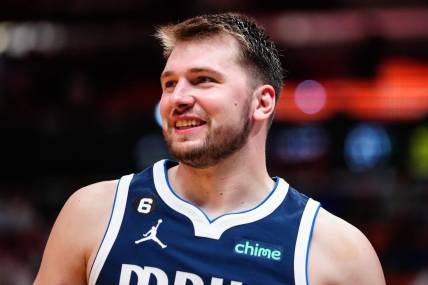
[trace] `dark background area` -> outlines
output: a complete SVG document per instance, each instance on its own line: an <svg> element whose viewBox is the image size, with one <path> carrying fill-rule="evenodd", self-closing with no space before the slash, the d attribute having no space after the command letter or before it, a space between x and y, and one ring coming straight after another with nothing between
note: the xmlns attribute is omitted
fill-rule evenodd
<svg viewBox="0 0 428 285"><path fill-rule="evenodd" d="M139 171L151 163L167 156L160 129L155 119L155 107L160 97L159 75L164 64L159 47L153 36L156 26L204 13L231 11L244 12L261 22L281 49L283 65L287 72L277 116L270 133L267 154L270 173L274 176L281 176L296 188L320 201L325 208L355 225L365 233L377 251L383 266L388 284L428 284L428 124L428 2L423 0L401 1L372 0L323 1L223 0L176 1L98 0L71 0L3 1L0 11L0 285L31 284L39 265L43 249L54 220L65 201L77 189L91 183Z"/></svg>

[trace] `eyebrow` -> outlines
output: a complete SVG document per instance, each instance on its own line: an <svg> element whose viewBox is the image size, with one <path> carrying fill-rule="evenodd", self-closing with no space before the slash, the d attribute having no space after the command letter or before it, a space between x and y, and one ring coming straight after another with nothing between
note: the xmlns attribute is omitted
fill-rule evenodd
<svg viewBox="0 0 428 285"><path fill-rule="evenodd" d="M166 77L168 77L172 75L174 73L171 71L165 71L164 73L163 71L160 77L161 80Z"/></svg>
<svg viewBox="0 0 428 285"><path fill-rule="evenodd" d="M222 79L223 77L223 75L219 72L213 69L209 68L202 67L200 68L192 68L186 73L201 73L205 72L213 74L218 77ZM173 71L169 71L167 70L162 73L160 77L161 80L174 74L174 72Z"/></svg>

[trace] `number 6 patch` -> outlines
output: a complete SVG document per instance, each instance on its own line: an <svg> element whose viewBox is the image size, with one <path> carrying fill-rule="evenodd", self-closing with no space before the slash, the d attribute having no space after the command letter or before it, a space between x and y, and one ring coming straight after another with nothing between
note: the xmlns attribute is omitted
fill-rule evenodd
<svg viewBox="0 0 428 285"><path fill-rule="evenodd" d="M137 212L146 215L152 213L156 208L156 201L154 197L141 197L143 198L136 199L134 203L135 207L136 205Z"/></svg>

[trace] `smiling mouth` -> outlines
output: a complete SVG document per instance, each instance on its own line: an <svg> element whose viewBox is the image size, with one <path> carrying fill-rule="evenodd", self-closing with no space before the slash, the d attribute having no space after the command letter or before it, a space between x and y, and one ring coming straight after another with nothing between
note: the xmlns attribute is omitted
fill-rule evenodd
<svg viewBox="0 0 428 285"><path fill-rule="evenodd" d="M206 124L204 121L195 119L190 119L192 120L180 120L175 123L175 128L179 130L189 129L192 128L200 126Z"/></svg>

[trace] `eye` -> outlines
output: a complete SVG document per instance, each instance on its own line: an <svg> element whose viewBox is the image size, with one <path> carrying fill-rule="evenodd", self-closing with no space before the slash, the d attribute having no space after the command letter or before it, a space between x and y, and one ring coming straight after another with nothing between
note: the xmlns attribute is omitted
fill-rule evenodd
<svg viewBox="0 0 428 285"><path fill-rule="evenodd" d="M206 76L199 76L194 80L194 84L198 84L209 83L216 82L213 78Z"/></svg>
<svg viewBox="0 0 428 285"><path fill-rule="evenodd" d="M166 90L173 88L176 86L176 81L172 80L167 80L169 81L165 81L163 84L163 89Z"/></svg>

